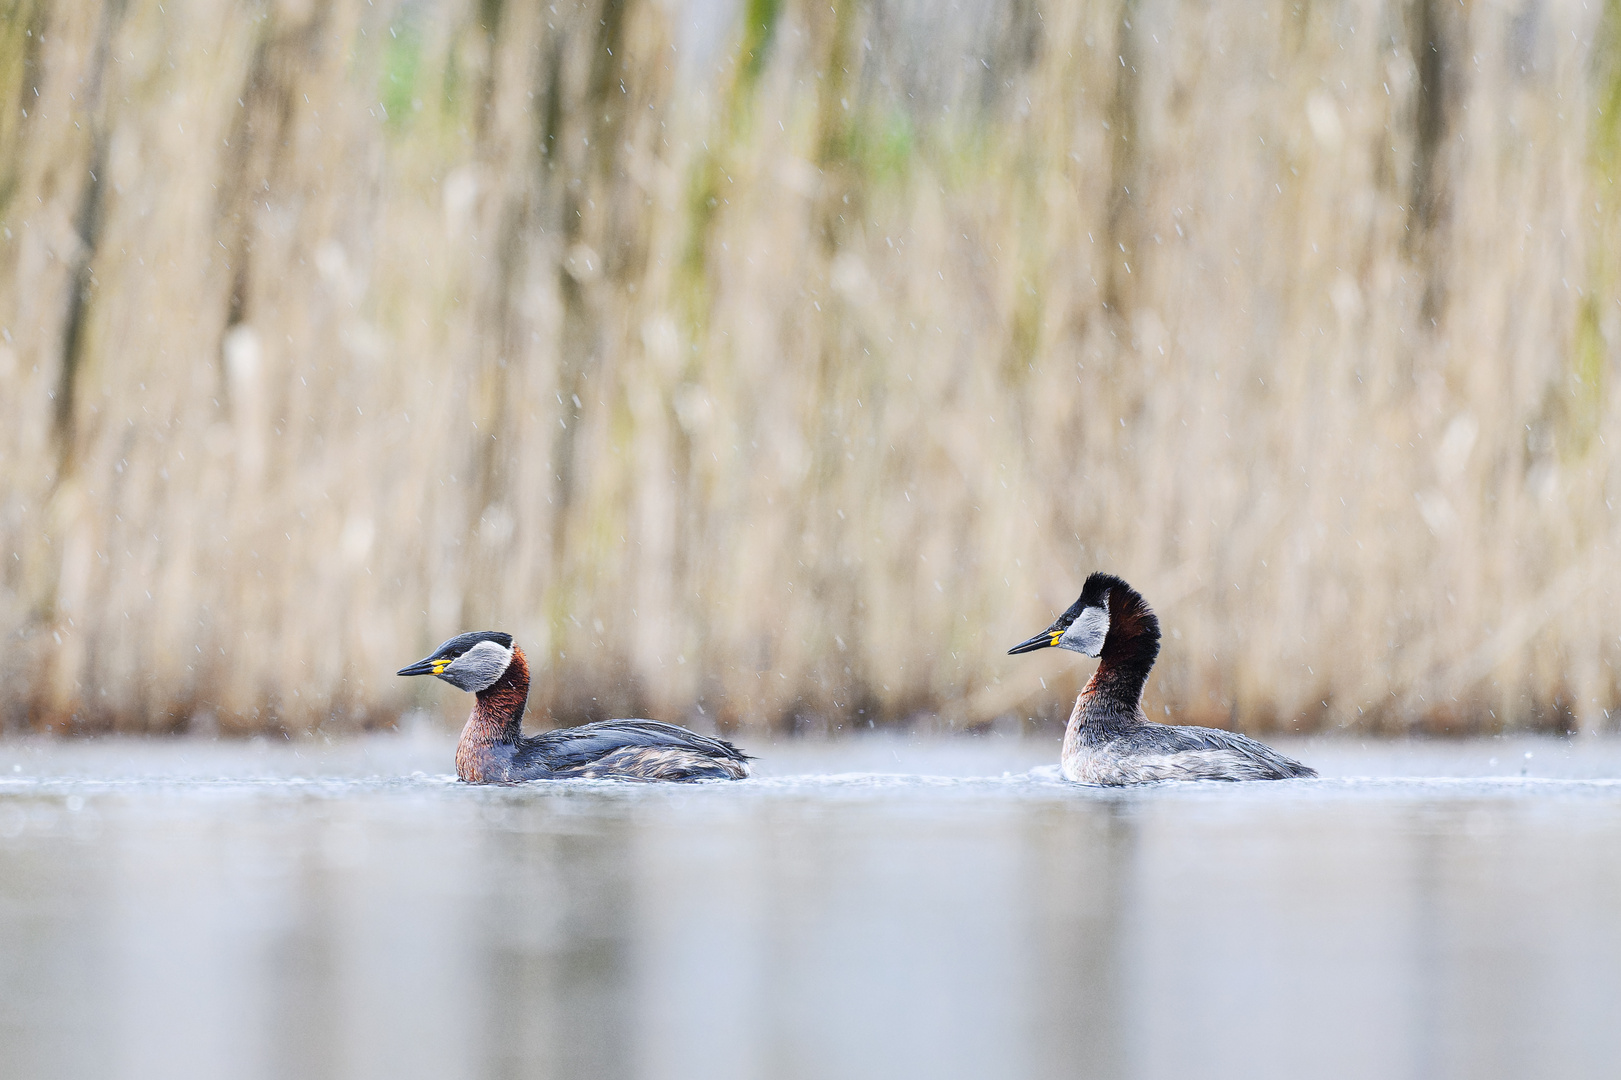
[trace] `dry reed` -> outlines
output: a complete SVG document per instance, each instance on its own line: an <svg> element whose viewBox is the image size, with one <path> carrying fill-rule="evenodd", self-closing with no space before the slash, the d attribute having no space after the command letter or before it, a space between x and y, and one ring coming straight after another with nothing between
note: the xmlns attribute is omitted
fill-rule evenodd
<svg viewBox="0 0 1621 1080"><path fill-rule="evenodd" d="M634 0L575 4L13 0L0 25L0 612L5 725L62 730L296 730L386 724L414 701L458 713L466 703L389 674L453 631L496 626L515 632L541 674L532 715L566 720L633 712L746 731L868 726L935 712L951 725L1064 714L1085 664L1002 654L1070 601L1090 568L1121 572L1160 610L1168 638L1149 696L1154 714L1256 729L1602 729L1618 701L1618 351L1621 347L1621 10L1577 3L1091 4L745 3L730 35L707 8Z"/></svg>

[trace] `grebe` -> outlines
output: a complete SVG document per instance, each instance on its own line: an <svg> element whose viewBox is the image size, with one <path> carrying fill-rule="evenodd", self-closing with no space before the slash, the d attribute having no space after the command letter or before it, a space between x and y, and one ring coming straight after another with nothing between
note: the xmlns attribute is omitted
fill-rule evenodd
<svg viewBox="0 0 1621 1080"><path fill-rule="evenodd" d="M524 654L507 633L486 631L461 634L445 642L426 658L397 672L401 676L430 674L476 695L476 705L463 731L455 755L459 780L480 784L568 778L610 778L677 781L746 778L749 757L729 743L659 721L614 719L527 736L520 733L531 677Z"/></svg>
<svg viewBox="0 0 1621 1080"><path fill-rule="evenodd" d="M1120 785L1162 780L1266 780L1317 776L1315 771L1242 734L1209 728L1159 724L1148 720L1141 706L1142 689L1159 650L1160 630L1157 618L1139 593L1113 574L1093 573L1087 578L1080 596L1048 629L1009 650L1010 656L1048 647L1065 648L1102 661L1079 696L1067 726L1061 756L1061 772L1067 779L1086 784Z"/></svg>

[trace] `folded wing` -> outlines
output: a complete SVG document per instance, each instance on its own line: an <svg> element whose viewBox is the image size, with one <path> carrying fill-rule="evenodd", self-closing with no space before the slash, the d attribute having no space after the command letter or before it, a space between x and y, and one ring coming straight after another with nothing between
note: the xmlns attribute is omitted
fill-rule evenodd
<svg viewBox="0 0 1621 1080"><path fill-rule="evenodd" d="M1197 763L1207 764L1213 774L1224 771L1248 779L1308 778L1317 776L1315 770L1283 755L1262 743L1238 733L1202 727L1148 724L1141 731L1125 737L1123 749L1129 752L1136 750L1146 757L1161 756L1178 758L1177 765L1184 775L1201 772Z"/></svg>
<svg viewBox="0 0 1621 1080"><path fill-rule="evenodd" d="M620 777L630 779L667 780L746 777L748 756L726 741L701 735L674 725L652 720L610 720L547 732L524 741L518 754L522 765L539 759L555 777Z"/></svg>

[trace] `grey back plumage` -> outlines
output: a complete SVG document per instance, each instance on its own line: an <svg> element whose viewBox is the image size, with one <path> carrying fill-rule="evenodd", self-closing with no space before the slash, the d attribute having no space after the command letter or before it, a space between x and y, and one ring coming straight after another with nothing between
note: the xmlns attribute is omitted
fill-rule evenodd
<svg viewBox="0 0 1621 1080"><path fill-rule="evenodd" d="M661 779L742 778L748 776L748 756L727 741L702 735L661 721L616 719L554 730L522 740L513 763L519 771L542 770L549 777L616 776L633 779Z"/></svg>
<svg viewBox="0 0 1621 1080"><path fill-rule="evenodd" d="M1096 726L1073 722L1066 736L1061 764L1065 776L1084 783L1116 785L1165 780L1269 780L1316 777L1315 770L1280 753L1258 741L1238 733L1202 727L1159 724L1144 719L1130 726Z"/></svg>

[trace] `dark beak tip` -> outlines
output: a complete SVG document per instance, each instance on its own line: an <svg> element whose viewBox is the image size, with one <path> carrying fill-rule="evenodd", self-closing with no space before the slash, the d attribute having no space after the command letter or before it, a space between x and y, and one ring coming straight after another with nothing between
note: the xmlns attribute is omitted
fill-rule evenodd
<svg viewBox="0 0 1621 1080"><path fill-rule="evenodd" d="M1007 655L1016 655L1038 650L1044 648L1051 647L1052 643L1049 630L1044 632L1016 645L1009 650Z"/></svg>

